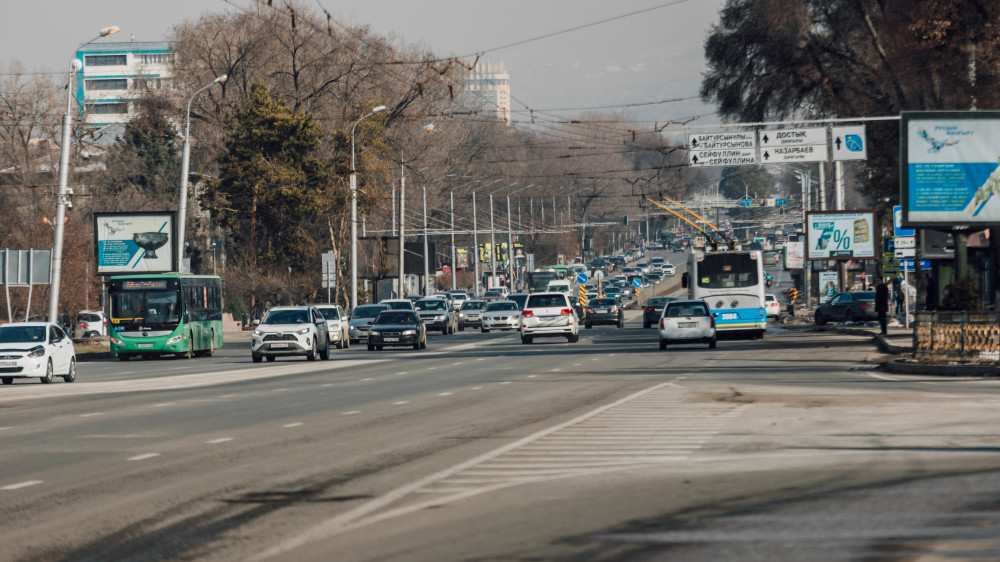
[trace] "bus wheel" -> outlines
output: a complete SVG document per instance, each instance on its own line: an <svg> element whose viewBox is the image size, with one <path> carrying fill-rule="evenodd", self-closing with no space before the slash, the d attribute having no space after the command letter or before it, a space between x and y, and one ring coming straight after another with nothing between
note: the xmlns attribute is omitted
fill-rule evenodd
<svg viewBox="0 0 1000 562"><path fill-rule="evenodd" d="M120 361L128 361L131 359L131 355L121 353L117 355L117 356Z"/></svg>
<svg viewBox="0 0 1000 562"><path fill-rule="evenodd" d="M209 350L207 350L206 355L209 357L214 357L215 353L214 334L214 329L211 333Z"/></svg>
<svg viewBox="0 0 1000 562"><path fill-rule="evenodd" d="M186 352L181 355L185 359L191 359L194 354L194 341L191 333L188 333L188 339L189 343L188 348Z"/></svg>

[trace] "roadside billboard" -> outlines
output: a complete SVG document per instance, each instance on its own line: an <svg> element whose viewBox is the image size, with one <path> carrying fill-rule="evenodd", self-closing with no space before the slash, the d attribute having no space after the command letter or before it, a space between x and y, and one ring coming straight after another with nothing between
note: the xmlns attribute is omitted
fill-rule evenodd
<svg viewBox="0 0 1000 562"><path fill-rule="evenodd" d="M807 213L806 230L806 260L830 260L875 259L879 256L877 238L878 233L875 212L870 210L861 210L857 211L819 211Z"/></svg>
<svg viewBox="0 0 1000 562"><path fill-rule="evenodd" d="M132 212L130 213L94 213L94 231L97 260L97 274L102 275L130 273L149 273L178 271L178 261L176 253L175 228L176 212Z"/></svg>
<svg viewBox="0 0 1000 562"><path fill-rule="evenodd" d="M833 299L840 291L840 278L839 271L820 271L818 274L819 299L821 303L826 303Z"/></svg>
<svg viewBox="0 0 1000 562"><path fill-rule="evenodd" d="M788 241L785 245L785 269L804 269L804 246L805 242L801 239L796 241Z"/></svg>
<svg viewBox="0 0 1000 562"><path fill-rule="evenodd" d="M937 112L902 112L900 122L902 227L940 227L945 228L994 225L1000 222L1000 111L941 111Z"/></svg>

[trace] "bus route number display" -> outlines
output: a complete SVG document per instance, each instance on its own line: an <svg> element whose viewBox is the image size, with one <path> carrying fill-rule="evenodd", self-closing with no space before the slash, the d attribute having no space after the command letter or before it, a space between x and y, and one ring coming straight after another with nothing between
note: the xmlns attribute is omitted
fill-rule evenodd
<svg viewBox="0 0 1000 562"><path fill-rule="evenodd" d="M167 280L123 280L121 286L122 290L163 290L168 289Z"/></svg>

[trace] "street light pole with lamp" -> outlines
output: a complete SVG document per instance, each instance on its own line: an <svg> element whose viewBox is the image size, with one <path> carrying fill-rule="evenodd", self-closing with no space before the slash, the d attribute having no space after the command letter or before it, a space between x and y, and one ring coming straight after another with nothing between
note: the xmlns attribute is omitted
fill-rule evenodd
<svg viewBox="0 0 1000 562"><path fill-rule="evenodd" d="M58 305L61 281L62 259L65 215L68 202L68 187L69 147L71 132L71 114L73 74L83 68L83 62L74 58L71 62L66 89L67 93L66 111L64 115L62 129L62 143L60 149L60 160L54 242L53 247L49 311L49 322L58 323ZM115 26L109 26L100 30L99 35L80 45L78 49L90 44L99 39L119 32L119 28Z"/></svg>
<svg viewBox="0 0 1000 562"><path fill-rule="evenodd" d="M224 83L228 76L224 74L219 76L209 84L198 90L190 97L187 105L185 131L181 167L181 177L178 210L178 227L177 243L178 269L183 273L184 250L186 225L188 181L190 150L190 116L193 99L199 94L217 83Z"/></svg>
<svg viewBox="0 0 1000 562"><path fill-rule="evenodd" d="M356 127L360 122L376 113L387 110L385 105L375 107L370 113L364 115L353 124L351 131L351 163L350 186L350 196L351 216L350 220L351 242L351 297L350 304L352 313L357 306L357 286L358 282L357 253L358 242L357 235L357 185L355 151L355 144L354 140Z"/></svg>

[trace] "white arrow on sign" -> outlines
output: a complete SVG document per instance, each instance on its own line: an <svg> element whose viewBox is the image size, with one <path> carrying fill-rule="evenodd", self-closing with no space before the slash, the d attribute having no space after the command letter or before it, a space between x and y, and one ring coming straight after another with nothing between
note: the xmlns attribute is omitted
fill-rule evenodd
<svg viewBox="0 0 1000 562"><path fill-rule="evenodd" d="M867 158L866 151L866 141L865 126L856 126L832 127L833 160L837 161L848 160L864 160Z"/></svg>

